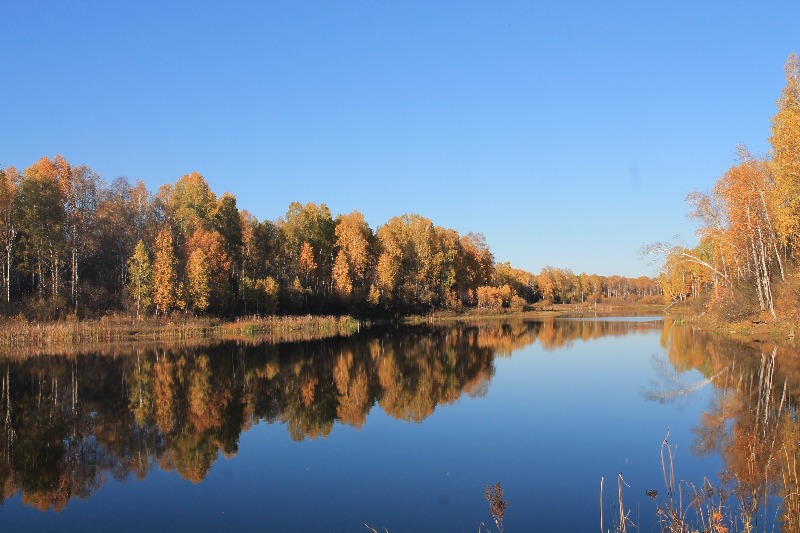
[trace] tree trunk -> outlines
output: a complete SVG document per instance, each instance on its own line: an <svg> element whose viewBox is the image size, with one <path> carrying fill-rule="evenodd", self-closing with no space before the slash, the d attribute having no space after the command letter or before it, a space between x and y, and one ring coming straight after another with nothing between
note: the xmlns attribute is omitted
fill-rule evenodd
<svg viewBox="0 0 800 533"><path fill-rule="evenodd" d="M774 247L776 258L778 262L781 280L785 280L783 265L777 245L777 241L772 226L765 200L763 191L760 191L760 195L769 233L770 238Z"/></svg>
<svg viewBox="0 0 800 533"><path fill-rule="evenodd" d="M766 252L763 240L760 224L757 222L756 226L759 239L760 249L760 254L762 274L762 281L764 288L764 296L773 319L776 319L771 291L770 277L766 261Z"/></svg>
<svg viewBox="0 0 800 533"><path fill-rule="evenodd" d="M78 250L76 246L73 246L72 255L72 272L71 291L73 300L74 308L74 312L77 317L78 311L78 274Z"/></svg>
<svg viewBox="0 0 800 533"><path fill-rule="evenodd" d="M13 241L16 235L16 231L12 231L9 239L6 246L6 253L7 257L6 266L6 297L7 303L10 303L10 275L12 263L12 255Z"/></svg>
<svg viewBox="0 0 800 533"><path fill-rule="evenodd" d="M41 250L39 250L37 255L38 255L37 259L38 273L38 285L40 296L43 300L44 296L42 279L43 281L42 262L43 262Z"/></svg>
<svg viewBox="0 0 800 533"><path fill-rule="evenodd" d="M59 267L59 263L57 255L55 251L51 249L51 279L52 289L51 296L58 296L58 287Z"/></svg>
<svg viewBox="0 0 800 533"><path fill-rule="evenodd" d="M756 280L756 285L759 301L760 311L765 311L765 303L762 291L763 289L761 277L761 270L756 250L750 215L749 204L746 209L748 230L751 247L751 255L753 263Z"/></svg>

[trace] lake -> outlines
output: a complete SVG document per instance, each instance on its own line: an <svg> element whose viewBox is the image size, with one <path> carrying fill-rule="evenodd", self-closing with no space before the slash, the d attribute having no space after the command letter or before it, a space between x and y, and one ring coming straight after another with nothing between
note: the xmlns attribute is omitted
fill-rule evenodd
<svg viewBox="0 0 800 533"><path fill-rule="evenodd" d="M379 531L476 531L481 523L496 531L483 488L501 482L508 505L503 522L506 531L598 531L602 496L603 528L611 531L620 522L619 486L627 519L642 531L658 531L658 507L680 511L690 520L713 519L690 511L690 500L700 493L695 509L718 510L738 523L748 519L761 530L796 528L798 497L782 499L800 440L793 389L798 380L796 355L766 346L756 349L707 335L658 316L587 316L536 320L489 320L434 326L370 329L350 338L273 345L227 342L205 347L105 348L98 353L1 359L0 531L368 531L365 524ZM664 473L672 455L675 480L671 494Z"/></svg>

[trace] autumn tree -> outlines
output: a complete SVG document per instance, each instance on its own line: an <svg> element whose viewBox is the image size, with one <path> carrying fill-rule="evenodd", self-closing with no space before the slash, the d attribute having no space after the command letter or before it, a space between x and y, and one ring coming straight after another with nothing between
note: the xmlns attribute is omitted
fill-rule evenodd
<svg viewBox="0 0 800 533"><path fill-rule="evenodd" d="M542 268L542 269L537 277L538 287L542 300L551 303L555 302L557 298L557 282L555 268L547 266Z"/></svg>
<svg viewBox="0 0 800 533"><path fill-rule="evenodd" d="M256 280L255 288L259 295L263 300L262 306L258 310L268 314L276 314L278 310L279 298L279 286L276 280L269 276L268 277Z"/></svg>
<svg viewBox="0 0 800 533"><path fill-rule="evenodd" d="M295 202L290 205L284 218L278 222L282 240L279 274L285 285L292 285L294 277L301 273L300 257L305 248L306 254L304 258L306 271L302 273L306 285L311 282L314 294L320 299L324 299L332 290L331 275L334 258L335 224L329 209L325 204L316 205L312 203L302 204ZM309 248L316 266L313 278L307 268L313 263L308 256Z"/></svg>
<svg viewBox="0 0 800 533"><path fill-rule="evenodd" d="M380 291L400 306L429 306L437 301L438 291L443 258L434 226L429 219L415 214L394 217L378 229L377 234L381 253L378 259L377 275Z"/></svg>
<svg viewBox="0 0 800 533"><path fill-rule="evenodd" d="M212 213L212 227L223 237L223 248L227 256L231 259L233 267L238 271L241 267L242 257L243 237L242 220L237 206L236 197L232 194L228 193L224 193L217 201L214 209Z"/></svg>
<svg viewBox="0 0 800 533"><path fill-rule="evenodd" d="M243 274L252 278L262 278L268 276L277 277L279 273L278 262L281 251L281 236L277 225L270 221L259 221L243 210L242 214L243 242Z"/></svg>
<svg viewBox="0 0 800 533"><path fill-rule="evenodd" d="M242 277L244 276L243 254L244 240L242 218L238 209L235 196L229 193L225 193L218 199L212 215L212 226L222 238L224 251L230 262L229 277L227 281L229 290L232 296L238 295Z"/></svg>
<svg viewBox="0 0 800 533"><path fill-rule="evenodd" d="M589 274L589 298L593 300L595 304L602 298L604 278L596 274Z"/></svg>
<svg viewBox="0 0 800 533"><path fill-rule="evenodd" d="M509 305L512 295L512 288L507 284L500 287L484 286L478 287L476 291L477 297L478 307L495 309L496 310Z"/></svg>
<svg viewBox="0 0 800 533"><path fill-rule="evenodd" d="M374 305L391 303L395 298L395 291L399 284L403 254L400 239L395 237L390 229L384 229L380 227L377 234L380 252L376 267L376 282L370 289L369 301Z"/></svg>
<svg viewBox="0 0 800 533"><path fill-rule="evenodd" d="M209 228L216 203L216 198L202 175L196 172L181 177L176 183L171 197L174 222L184 235L190 235L199 227Z"/></svg>
<svg viewBox="0 0 800 533"><path fill-rule="evenodd" d="M145 184L140 180L136 180L135 184L131 187L128 195L127 210L130 215L130 221L133 227L135 239L147 242L153 242L155 238L154 229L154 222L158 219L153 195L147 189Z"/></svg>
<svg viewBox="0 0 800 533"><path fill-rule="evenodd" d="M747 261L742 267L754 281L757 291L760 309L769 311L775 317L772 293L772 284L773 270L777 269L783 278L783 268L777 239L773 230L769 214L771 210L766 199L772 196L771 191L773 184L765 161L754 159L745 149L740 149L740 163L727 171L714 187L714 194L720 197L724 205L729 238Z"/></svg>
<svg viewBox="0 0 800 533"><path fill-rule="evenodd" d="M697 237L705 244L704 251L712 251L707 256L708 261L701 260L697 254L693 254L682 247L673 247L668 253L680 252L683 260L693 262L708 269L712 275L712 281L715 286L722 281L728 282L740 271L741 250L737 249L737 244L731 237L726 211L725 199L718 194L695 191L687 196L686 200L690 207L689 218L698 222Z"/></svg>
<svg viewBox="0 0 800 533"><path fill-rule="evenodd" d="M459 294L460 285L458 268L463 251L459 235L454 229L434 227L436 250L435 261L439 264L438 271L438 279L434 288L435 292L435 305L442 305L450 309L459 309L462 304Z"/></svg>
<svg viewBox="0 0 800 533"><path fill-rule="evenodd" d="M195 310L201 312L206 310L209 305L210 288L209 284L210 280L210 270L206 255L201 248L197 248L190 255L187 265L187 291L191 307Z"/></svg>
<svg viewBox="0 0 800 533"><path fill-rule="evenodd" d="M94 217L94 241L91 245L92 257L87 257L88 271L84 276L93 276L96 283L112 293L124 288L127 284L127 262L139 240L143 241L148 250L153 250L158 229L158 221L151 206L146 205L150 196L140 181L135 188L123 177L115 179L108 187L100 187L98 191L98 201Z"/></svg>
<svg viewBox="0 0 800 533"><path fill-rule="evenodd" d="M32 290L38 289L40 296L44 296L46 284L49 284L50 294L54 296L58 294L60 276L63 265L65 212L63 207L59 175L66 171L46 156L24 170L24 176L19 188L14 217L18 220L20 231L20 242L26 267L32 278Z"/></svg>
<svg viewBox="0 0 800 533"><path fill-rule="evenodd" d="M460 237L458 251L455 261L455 273L456 281L455 288L461 301L472 305L475 300L475 292L478 287L490 284L495 273L494 258L483 234L477 233L469 233ZM508 283L507 280L501 283Z"/></svg>
<svg viewBox="0 0 800 533"><path fill-rule="evenodd" d="M176 302L176 283L177 279L176 268L176 262L171 233L168 229L163 229L158 235L156 240L155 257L153 264L153 302L156 307L156 313L166 314L172 309Z"/></svg>
<svg viewBox="0 0 800 533"><path fill-rule="evenodd" d="M681 245L675 244L669 249L661 252L664 256L665 260L658 278L659 286L664 298L665 303L672 303L698 297L706 287L712 287L712 279L713 273L709 247L699 245L693 249L689 249ZM609 278L605 281L606 291L609 296L617 291L618 282Z"/></svg>
<svg viewBox="0 0 800 533"><path fill-rule="evenodd" d="M776 227L784 243L796 246L796 242L800 236L800 58L795 54L791 54L786 63L786 84L778 101L778 110L772 121L770 142L772 147L770 165L776 186L777 198Z"/></svg>
<svg viewBox="0 0 800 533"><path fill-rule="evenodd" d="M254 305L257 313L269 312L275 314L278 310L278 297L279 285L277 280L279 259L281 242L280 233L276 224L270 221L259 221L248 212L242 211L240 215L241 220L243 247L242 245L241 291L246 314Z"/></svg>
<svg viewBox="0 0 800 533"><path fill-rule="evenodd" d="M177 226L176 221L175 210L174 184L168 183L159 186L153 198L153 205L155 210L158 214L158 218L164 223L176 228Z"/></svg>
<svg viewBox="0 0 800 533"><path fill-rule="evenodd" d="M585 302L590 292L591 285L590 284L590 276L584 272L583 272L577 276L577 288L580 300L581 303Z"/></svg>
<svg viewBox="0 0 800 533"><path fill-rule="evenodd" d="M90 253L90 247L93 243L92 235L95 225L95 216L99 200L98 194L99 184L99 176L85 165L68 168L68 171L60 175L62 194L64 202L66 239L69 251L70 289L74 312L78 313L79 297L79 274L83 266L84 256Z"/></svg>
<svg viewBox="0 0 800 533"><path fill-rule="evenodd" d="M699 222L698 234L700 241L696 251L690 252L678 247L671 249L670 254L677 257L668 261L668 266L677 266L677 258L703 268L706 277L715 287L722 280L729 294L739 290L737 282L752 283L757 297L760 311L767 310L775 317L772 289L773 276L785 277L780 239L772 221L776 208L774 202L776 195L775 183L770 174L770 166L767 161L755 158L743 147L739 147L739 163L732 167L718 180L710 193L691 193L688 198L692 209L689 216Z"/></svg>
<svg viewBox="0 0 800 533"><path fill-rule="evenodd" d="M495 285L501 286L506 284L510 286L513 292L528 303L532 303L537 300L537 277L533 274L524 270L514 268L507 262L502 262L494 265L494 279Z"/></svg>
<svg viewBox="0 0 800 533"><path fill-rule="evenodd" d="M335 287L338 293L343 296L349 296L354 289L359 297L363 297L367 288L367 282L372 263L374 259L374 234L360 212L354 211L347 215L339 215L336 220L335 234L336 238L335 247L337 251L332 274Z"/></svg>
<svg viewBox="0 0 800 533"><path fill-rule="evenodd" d="M349 298L353 290L353 283L351 277L350 270L344 252L340 251L337 255L333 268L332 274L334 286L336 292L340 298L345 299Z"/></svg>
<svg viewBox="0 0 800 533"><path fill-rule="evenodd" d="M2 281L4 289L6 304L11 302L11 277L14 246L18 230L18 226L15 216L15 204L21 177L18 171L10 166L4 170L0 169L0 243L3 252L2 263Z"/></svg>
<svg viewBox="0 0 800 533"><path fill-rule="evenodd" d="M313 280L317 270L317 264L314 257L314 250L308 242L304 242L301 248L298 261L298 268L299 272L303 277L303 284L305 288L308 288L311 280Z"/></svg>
<svg viewBox="0 0 800 533"><path fill-rule="evenodd" d="M190 258L193 252L199 249L203 251L209 269L210 305L218 310L224 310L230 296L230 286L229 282L232 268L232 263L225 250L224 238L216 231L199 228L191 235L186 244L186 257Z"/></svg>
<svg viewBox="0 0 800 533"><path fill-rule="evenodd" d="M557 299L559 303L571 303L575 297L577 282L577 277L570 269L554 269L555 292L556 290Z"/></svg>
<svg viewBox="0 0 800 533"><path fill-rule="evenodd" d="M152 301L151 299L152 285L152 271L148 253L143 241L140 240L128 262L128 292L136 304L137 319L141 310L147 310Z"/></svg>
<svg viewBox="0 0 800 533"><path fill-rule="evenodd" d="M16 294L37 293L42 300L52 297L54 303L40 308L64 313L68 299L58 294L66 286L73 310L89 313L123 308L129 293L139 315L147 308L140 271L144 268L143 249L151 252L151 292L157 315L178 309L230 314L248 312L254 305L257 312L333 312L382 307L384 311L423 311L442 307L455 308L487 303L489 295L511 288L510 300L501 294L500 301L516 309L537 299L537 276L504 263L496 264L485 238L479 234L460 235L455 230L434 225L432 221L419 215L394 216L374 233L359 211L333 218L326 205L292 203L282 219L261 221L237 207L235 195L226 193L218 199L200 174L190 173L151 194L140 180L133 185L121 177L108 184L85 165L75 166L59 156L41 159L20 175L12 167L0 173L0 238L3 254L1 283L6 303ZM552 269L539 285L549 300L565 302L604 297L624 298L645 293L635 281L620 277L596 283L563 269ZM767 218L762 216L762 231L772 233ZM782 268L772 253L767 266ZM744 263L741 258L732 261L738 267ZM768 207L775 201L766 193Z"/></svg>

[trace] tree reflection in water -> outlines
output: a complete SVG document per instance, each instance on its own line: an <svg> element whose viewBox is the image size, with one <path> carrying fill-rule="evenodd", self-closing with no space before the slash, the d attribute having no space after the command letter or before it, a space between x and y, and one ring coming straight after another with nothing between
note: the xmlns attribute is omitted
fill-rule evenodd
<svg viewBox="0 0 800 533"><path fill-rule="evenodd" d="M284 423L294 441L328 435L336 422L360 428L376 403L390 416L420 423L441 405L453 402L463 394L478 396L485 394L493 374L493 357L510 355L512 351L539 340L545 348L554 349L576 338L589 338L623 332L623 326L571 321L528 322L516 321L384 333L370 338L256 346L225 344L205 349L179 347L136 351L126 355L37 356L22 360L8 359L1 361L3 413L0 476L3 499L20 492L25 503L40 509L62 509L72 497L86 498L109 478L145 477L156 465L195 483L204 480L220 451L229 456L236 453L240 434L259 421Z"/></svg>
<svg viewBox="0 0 800 533"><path fill-rule="evenodd" d="M155 468L174 472L196 484L206 477L220 452L227 456L236 455L240 435L259 422L284 424L294 441L328 436L338 423L361 429L374 405L392 417L419 424L440 406L453 403L463 396L479 397L486 394L494 373L494 360L536 342L545 350L555 350L580 341L652 331L662 323L557 319L540 321L478 321L464 325L387 330L355 338L273 345L222 344L205 348L173 347L134 350L124 355L95 354L0 360L3 420L0 448L0 483L3 499L21 493L24 502L39 509L62 509L72 497L85 498L109 479L142 478ZM675 370L698 369L708 378L728 367L713 383L723 391L697 427L697 453L721 452L732 475L741 481L738 495L747 510L763 503L765 486L775 494L788 495L783 515L787 524L797 525L795 485L780 482L794 475L798 437L795 398L787 391L796 390L797 370L779 350L774 360L768 352L763 364L744 346L719 341L665 321L661 340Z"/></svg>
<svg viewBox="0 0 800 533"><path fill-rule="evenodd" d="M730 507L733 522L747 530L768 530L777 515L784 531L800 531L800 473L797 462L800 457L800 428L797 417L799 375L797 354L791 348L763 345L756 349L731 340L722 339L685 327L673 327L667 322L661 339L675 370L697 369L707 378L713 378L718 391L713 404L701 417L694 431L696 438L692 451L699 454L720 454L726 467L719 480L724 491L729 491L737 505Z"/></svg>

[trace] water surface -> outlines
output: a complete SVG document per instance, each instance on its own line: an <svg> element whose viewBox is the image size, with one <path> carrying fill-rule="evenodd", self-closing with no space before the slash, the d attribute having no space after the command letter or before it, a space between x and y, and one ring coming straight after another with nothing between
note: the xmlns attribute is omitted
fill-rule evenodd
<svg viewBox="0 0 800 533"><path fill-rule="evenodd" d="M647 488L665 492L660 453L667 431L679 479L702 481L732 468L735 427L744 417L765 365L779 366L769 355L714 339L655 317L591 317L534 321L492 321L461 325L375 330L347 339L261 346L227 343L205 348L166 347L121 353L1 359L3 425L0 432L1 529L19 531L82 531L88 529L170 531L365 531L364 524L391 531L466 531L491 522L483 486L501 481L509 505L505 519L506 531L598 530L600 481L604 479L604 526L613 529L619 474L624 480L624 506L643 531L652 531L658 519L655 500L644 495ZM760 410L778 411L778 400Z"/></svg>

